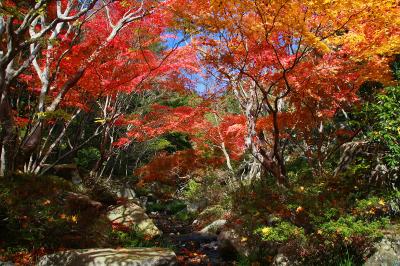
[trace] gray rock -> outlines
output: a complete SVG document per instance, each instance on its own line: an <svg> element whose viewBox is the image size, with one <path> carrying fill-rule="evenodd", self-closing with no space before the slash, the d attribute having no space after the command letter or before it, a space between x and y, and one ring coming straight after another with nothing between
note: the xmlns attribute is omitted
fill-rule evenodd
<svg viewBox="0 0 400 266"><path fill-rule="evenodd" d="M94 210L100 210L103 206L100 202L92 200L89 196L82 194L72 192L68 192L67 191L65 200L72 206L77 205L81 207L90 208Z"/></svg>
<svg viewBox="0 0 400 266"><path fill-rule="evenodd" d="M218 243L217 241L213 241L207 244L202 244L201 247L204 248L210 249L213 250L218 250Z"/></svg>
<svg viewBox="0 0 400 266"><path fill-rule="evenodd" d="M161 235L162 233L156 226L153 221L153 220L148 217L143 208L131 201L130 201L125 204L117 207L108 212L107 215L108 219L113 223L120 224L127 227L133 227L139 232L149 237L155 237Z"/></svg>
<svg viewBox="0 0 400 266"><path fill-rule="evenodd" d="M134 248L130 249L100 249L78 250L71 250L52 254L41 257L36 266L57 266L61 265L66 266L145 266L162 266L177 265L176 255L173 251L161 248Z"/></svg>
<svg viewBox="0 0 400 266"><path fill-rule="evenodd" d="M375 245L376 251L372 256L368 258L364 265L367 266L400 266L400 235L386 235L380 242Z"/></svg>
<svg viewBox="0 0 400 266"><path fill-rule="evenodd" d="M5 262L0 261L0 266L14 266L15 264L9 261Z"/></svg>
<svg viewBox="0 0 400 266"><path fill-rule="evenodd" d="M207 233L218 234L220 233L222 229L225 225L227 221L223 219L219 220L217 220L208 225L199 231L202 233Z"/></svg>

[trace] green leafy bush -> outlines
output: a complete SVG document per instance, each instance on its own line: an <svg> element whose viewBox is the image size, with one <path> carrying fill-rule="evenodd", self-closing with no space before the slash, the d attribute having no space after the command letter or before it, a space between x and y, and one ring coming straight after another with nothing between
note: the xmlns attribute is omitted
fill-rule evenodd
<svg viewBox="0 0 400 266"><path fill-rule="evenodd" d="M368 222L370 221L365 221L351 215L347 215L342 217L335 221L330 221L321 225L320 227L322 232L321 233L328 237L334 237L339 236L344 239L348 239L352 237L362 237L375 238L383 236L379 229L384 228L388 223L388 219L384 219Z"/></svg>
<svg viewBox="0 0 400 266"><path fill-rule="evenodd" d="M192 179L190 180L189 180L186 186L186 188L183 194L186 199L190 200L194 200L198 199L199 195L199 194L201 191L201 184Z"/></svg>
<svg viewBox="0 0 400 266"><path fill-rule="evenodd" d="M86 206L72 206L70 201L66 200L69 192L74 192L79 193L79 189L69 182L61 178L54 176L13 175L2 179L0 183L0 233L2 241L0 241L0 250L2 247L31 250L42 247L48 249L56 249L61 247L80 248L102 245L106 242L103 233L111 229L109 222L97 210L89 208Z"/></svg>
<svg viewBox="0 0 400 266"><path fill-rule="evenodd" d="M180 211L175 214L174 217L176 219L183 222L186 222L194 220L195 217L194 214L189 212L185 209L184 209Z"/></svg>
<svg viewBox="0 0 400 266"><path fill-rule="evenodd" d="M111 231L110 236L115 245L120 246L127 248L140 247L154 247L156 244L151 240L147 240L145 236L138 231L133 228L132 230L126 231L121 231L115 230Z"/></svg>
<svg viewBox="0 0 400 266"><path fill-rule="evenodd" d="M171 200L173 201L159 202L150 202L147 206L147 210L150 212L160 212L164 211L171 214L175 214L185 209L186 207L186 203L182 201L178 200Z"/></svg>

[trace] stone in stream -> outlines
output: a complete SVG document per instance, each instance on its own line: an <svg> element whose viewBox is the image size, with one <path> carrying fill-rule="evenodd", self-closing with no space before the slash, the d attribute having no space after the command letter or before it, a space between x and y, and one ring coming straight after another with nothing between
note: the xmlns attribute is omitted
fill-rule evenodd
<svg viewBox="0 0 400 266"><path fill-rule="evenodd" d="M273 258L273 262L272 265L275 266L285 266L296 265L292 262L291 262L289 258L282 254L278 254Z"/></svg>
<svg viewBox="0 0 400 266"><path fill-rule="evenodd" d="M148 237L152 238L161 235L162 233L156 226L153 221L153 220L148 217L143 208L131 201L130 201L122 205L117 207L108 212L107 215L108 219L114 224L119 224L129 228L133 227L139 232L143 234Z"/></svg>
<svg viewBox="0 0 400 266"><path fill-rule="evenodd" d="M122 198L130 199L134 199L136 198L136 194L134 190L128 187L124 186L119 189L116 194L117 194L117 197Z"/></svg>
<svg viewBox="0 0 400 266"><path fill-rule="evenodd" d="M225 225L227 221L223 219L219 220L217 220L208 225L199 231L201 232L199 233L214 234L218 234L220 233L222 229Z"/></svg>
<svg viewBox="0 0 400 266"><path fill-rule="evenodd" d="M164 266L177 265L177 261L175 253L169 249L159 248L133 248L131 249L99 249L77 250L71 250L47 255L40 258L36 266L57 266L61 265L66 266L145 266Z"/></svg>

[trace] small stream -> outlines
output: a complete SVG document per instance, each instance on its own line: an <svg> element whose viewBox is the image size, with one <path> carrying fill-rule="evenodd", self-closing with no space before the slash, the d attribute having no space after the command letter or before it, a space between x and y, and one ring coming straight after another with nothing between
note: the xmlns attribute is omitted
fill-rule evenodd
<svg viewBox="0 0 400 266"><path fill-rule="evenodd" d="M224 260L220 255L218 251L217 235L199 233L194 230L190 222L184 222L176 219L164 212L157 212L157 213L148 214L153 220L161 231L163 231L163 239L174 248L178 259L179 265L233 265L232 262Z"/></svg>

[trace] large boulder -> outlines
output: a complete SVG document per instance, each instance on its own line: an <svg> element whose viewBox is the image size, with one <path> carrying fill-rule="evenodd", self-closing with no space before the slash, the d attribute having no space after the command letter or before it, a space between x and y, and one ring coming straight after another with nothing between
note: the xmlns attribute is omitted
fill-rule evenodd
<svg viewBox="0 0 400 266"><path fill-rule="evenodd" d="M6 262L0 261L0 266L14 266L14 264L13 263L8 261Z"/></svg>
<svg viewBox="0 0 400 266"><path fill-rule="evenodd" d="M107 215L108 219L114 224L123 226L129 228L134 227L135 230L144 235L151 238L159 236L163 233L157 228L152 219L149 218L142 207L132 201L128 201L123 205L117 207L108 212Z"/></svg>
<svg viewBox="0 0 400 266"><path fill-rule="evenodd" d="M75 250L65 251L48 255L41 257L36 266L57 266L61 265L66 266L136 266L142 265L151 266L162 266L177 265L176 256L174 252L168 249L160 248L134 248L130 249L99 249Z"/></svg>
<svg viewBox="0 0 400 266"><path fill-rule="evenodd" d="M218 236L218 250L222 257L229 259L231 259L237 256L238 254L243 256L247 256L251 253L250 252L249 248L246 242L247 239L240 236L234 229L229 229L231 230L226 230L221 232Z"/></svg>
<svg viewBox="0 0 400 266"><path fill-rule="evenodd" d="M385 236L382 240L375 245L376 251L372 256L367 259L365 266L385 266L400 265L400 234L390 234Z"/></svg>

